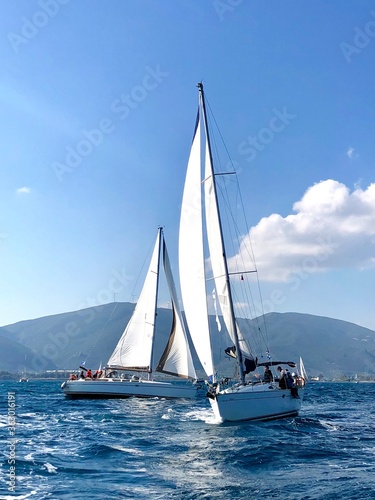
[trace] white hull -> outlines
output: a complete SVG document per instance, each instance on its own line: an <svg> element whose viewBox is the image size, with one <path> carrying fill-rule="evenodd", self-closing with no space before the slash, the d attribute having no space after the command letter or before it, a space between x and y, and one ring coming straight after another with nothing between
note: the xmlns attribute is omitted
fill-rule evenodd
<svg viewBox="0 0 375 500"><path fill-rule="evenodd" d="M258 384L252 385L244 385L235 386L219 392L214 398L210 398L210 402L216 418L222 421L268 420L294 416L298 415L300 410L303 396L303 389L299 388L298 392L299 398L292 398L290 390L282 390L275 384Z"/></svg>
<svg viewBox="0 0 375 500"><path fill-rule="evenodd" d="M83 380L69 380L63 383L61 387L65 395L74 398L124 398L135 397L150 398L154 397L171 398L195 398L197 394L198 386L190 382L173 384L175 383L157 381L141 380L134 381L118 379L111 379L91 380L85 379Z"/></svg>

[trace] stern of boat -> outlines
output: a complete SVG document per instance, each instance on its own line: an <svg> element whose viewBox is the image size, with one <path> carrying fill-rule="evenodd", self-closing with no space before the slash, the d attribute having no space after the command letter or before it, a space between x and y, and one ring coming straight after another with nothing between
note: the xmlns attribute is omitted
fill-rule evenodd
<svg viewBox="0 0 375 500"><path fill-rule="evenodd" d="M303 389L299 389L298 397L293 397L290 390L282 390L273 384L262 384L250 385L240 385L220 391L215 394L211 392L209 398L216 420L223 421L270 420L297 416L300 410L303 397Z"/></svg>

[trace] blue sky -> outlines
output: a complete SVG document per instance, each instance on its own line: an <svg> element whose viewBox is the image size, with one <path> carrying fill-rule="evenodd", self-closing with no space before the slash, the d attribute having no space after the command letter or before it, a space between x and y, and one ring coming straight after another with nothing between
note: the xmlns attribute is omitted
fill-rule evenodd
<svg viewBox="0 0 375 500"><path fill-rule="evenodd" d="M374 329L375 263L375 143L374 139L375 99L375 7L372 1L337 1L143 0L38 0L3 0L0 24L0 141L0 325L87 307L114 300L129 301L134 296L137 277L156 236L157 227L163 224L172 264L177 269L177 240L181 197L197 105L197 81L204 81L206 94L239 175L259 271L266 311L307 313L341 319Z"/></svg>

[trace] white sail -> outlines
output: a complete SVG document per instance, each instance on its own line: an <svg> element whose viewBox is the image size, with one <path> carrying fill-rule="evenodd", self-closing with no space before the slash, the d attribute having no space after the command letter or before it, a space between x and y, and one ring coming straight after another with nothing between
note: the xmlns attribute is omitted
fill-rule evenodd
<svg viewBox="0 0 375 500"><path fill-rule="evenodd" d="M302 357L300 357L300 374L304 379L306 381L308 380L308 376L303 362Z"/></svg>
<svg viewBox="0 0 375 500"><path fill-rule="evenodd" d="M206 293L203 246L201 178L201 142L200 138L201 132L200 122L198 114L197 122L188 164L181 209L181 213L179 237L179 264L180 284L184 310L190 334L200 361L207 376L210 377L214 374L210 341Z"/></svg>
<svg viewBox="0 0 375 500"><path fill-rule="evenodd" d="M150 264L141 294L135 308L134 312L108 362L107 367L117 369L140 370L145 371L151 369L151 363L152 349L155 325L156 299L158 282L159 262L160 230L159 230Z"/></svg>
<svg viewBox="0 0 375 500"><path fill-rule="evenodd" d="M183 322L180 308L178 304L178 300L166 246L163 240L163 265L172 303L173 319L173 323L168 343L157 368L158 371L184 378L197 379L196 374Z"/></svg>

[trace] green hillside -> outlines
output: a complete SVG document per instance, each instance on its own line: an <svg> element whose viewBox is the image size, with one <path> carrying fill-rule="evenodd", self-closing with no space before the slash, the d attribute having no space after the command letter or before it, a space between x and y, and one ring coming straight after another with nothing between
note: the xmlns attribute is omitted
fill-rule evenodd
<svg viewBox="0 0 375 500"><path fill-rule="evenodd" d="M27 370L41 371L49 369L76 369L84 360L87 366L96 367L107 362L131 315L135 304L127 303L112 303L97 307L20 322L0 329L0 370L21 371L25 366ZM262 333L268 337L273 359L298 361L301 355L310 376L322 374L329 378L345 375L364 374L375 375L375 332L351 323L329 318L296 313L271 313L266 316L266 330ZM224 354L224 350L229 344L223 331L215 336L214 351L215 364L222 375L231 376L234 369L232 361ZM155 349L155 355L160 356L167 341L171 325L171 310L159 308L157 320L157 335L160 340ZM241 329L248 334L258 329L258 323L239 320ZM193 355L199 374L203 376L199 363L193 349ZM212 328L217 328L216 318L210 317Z"/></svg>

